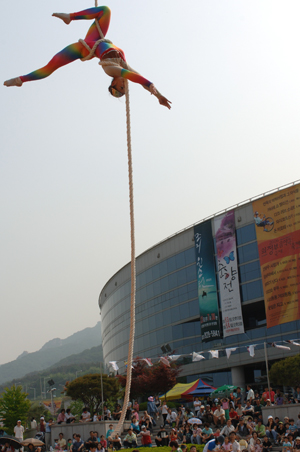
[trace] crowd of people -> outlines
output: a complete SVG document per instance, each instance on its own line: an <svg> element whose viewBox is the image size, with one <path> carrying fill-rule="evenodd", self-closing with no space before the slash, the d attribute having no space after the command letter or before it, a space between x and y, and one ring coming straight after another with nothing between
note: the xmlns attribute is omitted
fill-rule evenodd
<svg viewBox="0 0 300 452"><path fill-rule="evenodd" d="M186 452L187 447L193 452L196 445L204 444L204 452L219 450L223 452L271 452L274 446L281 448L283 452L300 452L300 412L297 419L285 417L281 419L269 413L267 422L263 422L262 408L291 402L279 389L275 391L267 389L261 394L255 392L248 384L246 394L239 388L228 397L214 398L208 397L204 400L194 399L192 406L181 405L176 409L169 407L167 401L161 401L158 396L148 398L146 411L140 412L138 401L130 402L127 407L126 417L131 423L122 440L115 432L111 423L106 435L99 436L97 431L91 431L89 439L83 440L79 434L74 434L72 438L66 439L62 431L51 446L51 449L62 451L78 452L89 451L111 452L124 448L149 447L156 445L157 447L168 446L175 452ZM119 420L122 410L118 403L112 411L105 405L101 414L95 413L91 414L86 406L78 418L71 413L70 409L61 409L56 421L57 424L80 422L89 422L103 420ZM31 421L31 428L37 427L40 432L45 434L45 441L49 443L51 428L54 422L51 418L47 423L41 415L39 426L33 417ZM14 430L16 439L22 441L24 429L19 420ZM295 390L292 399L293 403L300 403L300 387ZM13 448L7 443L0 452L14 452ZM29 452L41 452L30 445ZM157 421L161 426L154 431Z"/></svg>

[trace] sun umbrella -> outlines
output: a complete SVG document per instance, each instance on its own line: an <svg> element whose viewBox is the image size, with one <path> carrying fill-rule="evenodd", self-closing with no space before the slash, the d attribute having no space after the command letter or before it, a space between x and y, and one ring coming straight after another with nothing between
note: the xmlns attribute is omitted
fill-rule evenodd
<svg viewBox="0 0 300 452"><path fill-rule="evenodd" d="M13 447L14 449L18 449L22 448L22 444L14 437L7 435L0 437L0 444L4 445L7 443Z"/></svg>
<svg viewBox="0 0 300 452"><path fill-rule="evenodd" d="M28 446L30 444L34 444L32 445L36 447L40 446L43 446L45 443L41 441L36 438L28 438L21 442L23 443L20 443L24 446Z"/></svg>
<svg viewBox="0 0 300 452"><path fill-rule="evenodd" d="M195 418L195 417L190 419L189 418L188 423L193 424L202 424L202 422L199 418Z"/></svg>
<svg viewBox="0 0 300 452"><path fill-rule="evenodd" d="M211 393L212 396L216 397L225 395L229 395L231 393L238 388L236 387L238 386L230 385L223 385Z"/></svg>

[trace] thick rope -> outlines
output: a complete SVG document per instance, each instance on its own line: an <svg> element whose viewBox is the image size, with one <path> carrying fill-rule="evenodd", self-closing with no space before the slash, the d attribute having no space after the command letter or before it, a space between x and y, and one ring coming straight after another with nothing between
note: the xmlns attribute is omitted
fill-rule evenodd
<svg viewBox="0 0 300 452"><path fill-rule="evenodd" d="M92 48L83 40L79 38L79 42L89 51L89 54L85 57L81 58L81 62L82 60L83 62L91 59L92 58L93 58L95 52L98 46L101 42L105 42L112 43L110 40L103 38L102 38L95 42L95 43Z"/></svg>
<svg viewBox="0 0 300 452"><path fill-rule="evenodd" d="M129 191L130 213L131 241L131 293L130 314L131 312L130 321L130 330L127 365L127 376L124 400L121 416L114 433L119 435L123 429L123 426L126 415L130 395L132 371L133 354L135 330L135 304L136 282L135 242L134 210L133 185L133 179L131 137L130 103L129 96L129 85L127 80L125 80L126 112L127 138L128 167L129 181ZM104 39L104 36L97 20L95 22L101 39ZM95 7L98 7L98 0L95 0Z"/></svg>
<svg viewBox="0 0 300 452"><path fill-rule="evenodd" d="M131 240L131 295L130 314L131 312L130 321L130 330L127 365L127 376L124 400L120 419L114 432L116 434L120 434L122 430L127 410L130 395L132 371L133 351L134 347L135 325L135 304L136 282L136 273L135 250L135 237L134 214L133 180L132 171L133 173L132 164L131 133L130 109L129 92L129 85L127 80L125 80L126 104L126 114L127 136L128 169L129 179L129 190L130 212Z"/></svg>

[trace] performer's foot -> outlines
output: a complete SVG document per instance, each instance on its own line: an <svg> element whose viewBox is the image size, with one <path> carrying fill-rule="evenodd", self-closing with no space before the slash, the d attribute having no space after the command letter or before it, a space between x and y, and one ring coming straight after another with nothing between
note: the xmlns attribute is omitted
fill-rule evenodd
<svg viewBox="0 0 300 452"><path fill-rule="evenodd" d="M64 21L65 24L69 24L71 21L70 14L64 13L53 13L52 16L59 18Z"/></svg>
<svg viewBox="0 0 300 452"><path fill-rule="evenodd" d="M13 78L4 82L4 85L8 87L14 86L21 87L23 83L21 79L19 78L21 77L15 77L17 78Z"/></svg>

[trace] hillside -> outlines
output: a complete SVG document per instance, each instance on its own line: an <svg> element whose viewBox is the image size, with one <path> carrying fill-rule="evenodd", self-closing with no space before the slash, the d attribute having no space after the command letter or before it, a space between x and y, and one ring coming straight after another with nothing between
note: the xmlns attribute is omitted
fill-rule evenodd
<svg viewBox="0 0 300 452"><path fill-rule="evenodd" d="M6 386L10 387L13 385L21 385L24 391L28 393L28 398L32 400L35 396L38 399L45 398L44 392L46 392L46 398L49 387L46 381L53 379L57 390L55 395L59 397L65 383L75 379L77 374L78 377L88 373L100 373L100 362L102 362L103 356L102 345L83 351L79 354L75 354L63 359L54 365L40 372L32 372L24 376L24 377L8 381L4 384L0 384L0 394ZM105 372L102 367L103 372Z"/></svg>
<svg viewBox="0 0 300 452"><path fill-rule="evenodd" d="M75 333L65 339L54 338L43 345L39 351L32 353L27 353L23 352L16 360L2 365L0 365L0 384L21 378L30 373L35 372L42 371L51 367L67 358L66 365L71 363L77 359L71 356L75 354L77 355L94 347L99 347L101 344L101 325L99 321L93 328L86 328L83 330ZM97 356L96 362L99 362L99 356Z"/></svg>

